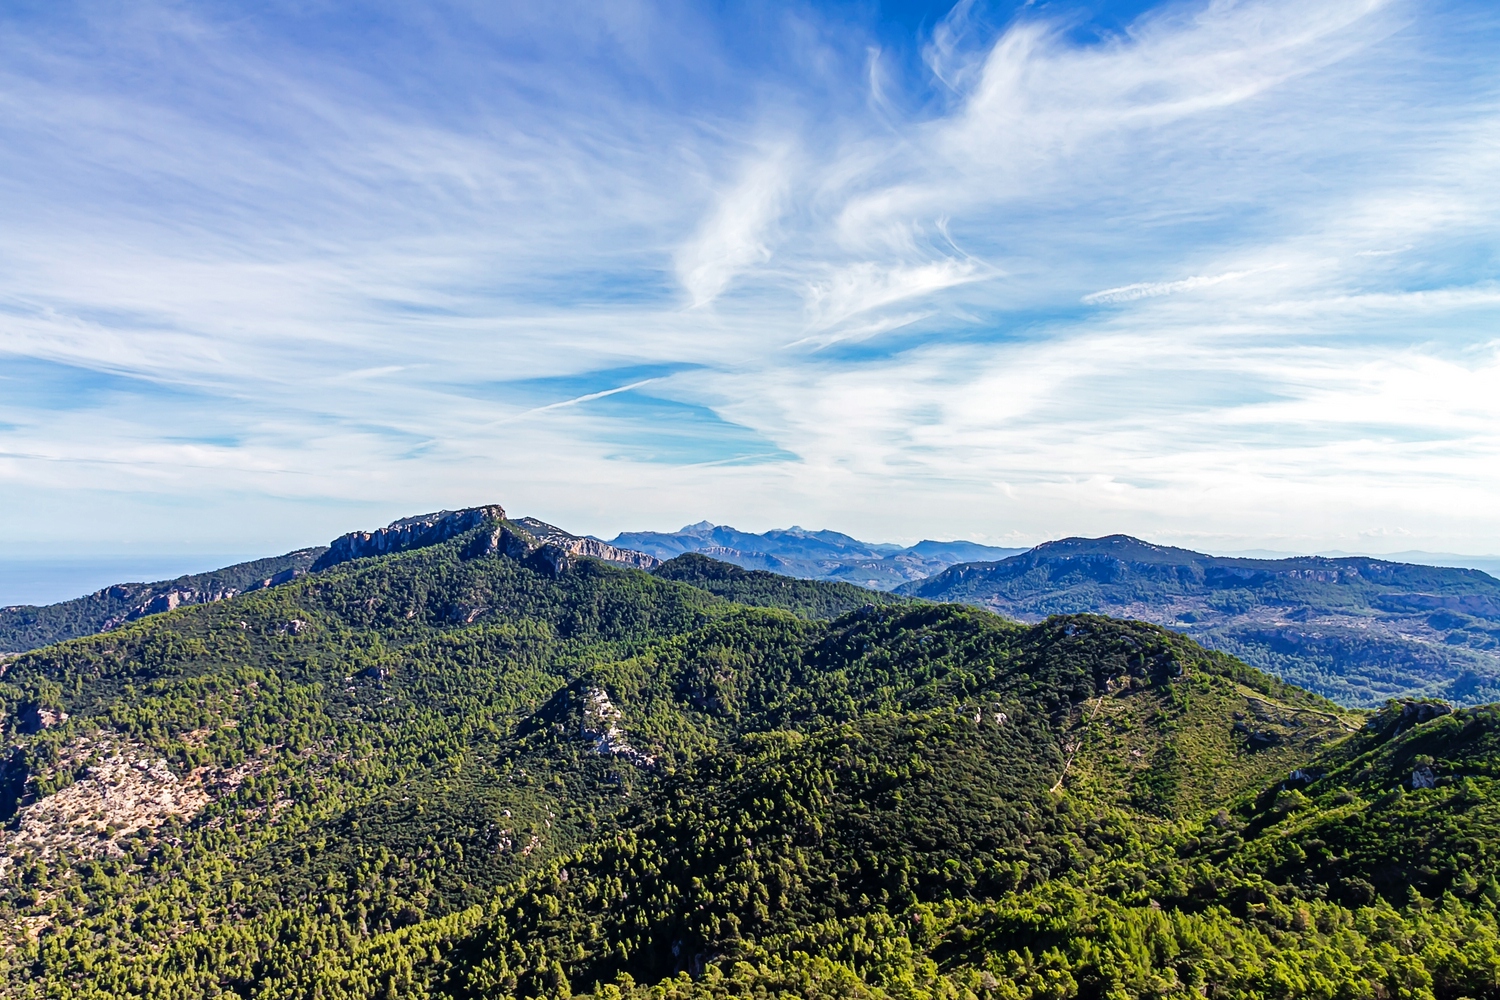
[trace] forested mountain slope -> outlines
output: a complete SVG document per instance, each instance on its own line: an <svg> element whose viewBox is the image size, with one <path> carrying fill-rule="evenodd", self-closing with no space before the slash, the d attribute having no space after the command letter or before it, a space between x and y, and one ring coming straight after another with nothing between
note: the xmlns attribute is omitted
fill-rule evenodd
<svg viewBox="0 0 1500 1000"><path fill-rule="evenodd" d="M736 602L755 606L780 607L808 617L833 617L866 604L883 605L901 603L906 599L840 582L812 581L760 570L749 570L695 553L686 553L666 561L651 571L659 578L680 581Z"/></svg>
<svg viewBox="0 0 1500 1000"><path fill-rule="evenodd" d="M1392 697L1434 696L1470 704L1500 699L1500 582L1480 571L1398 563L1362 557L1263 559L1215 557L1117 535L1098 539L1067 538L997 562L958 564L929 579L899 587L897 593L934 600L972 603L1022 621L1038 621L1050 614L1091 612L1155 622L1185 633L1209 647L1224 650L1278 676L1346 704L1373 707Z"/></svg>
<svg viewBox="0 0 1500 1000"><path fill-rule="evenodd" d="M1082 615L1022 626L969 606L866 600L858 589L779 581L692 560L649 573L568 552L493 514L437 543L341 562L276 588L167 613L13 658L0 682L9 749L0 778L3 993L15 997L619 997L832 996L989 998L1096 996L1486 996L1500 988L1495 916L1497 732L1493 712L1414 702L1376 715L1346 711L1157 626Z"/></svg>
<svg viewBox="0 0 1500 1000"><path fill-rule="evenodd" d="M182 576L169 581L118 584L79 598L45 606L11 606L0 608L0 653L23 651L81 636L106 631L142 617L189 604L211 602L286 582L308 569L326 550L316 547L233 565L206 573Z"/></svg>
<svg viewBox="0 0 1500 1000"><path fill-rule="evenodd" d="M328 546L318 546L161 582L118 584L77 599L46 606L13 606L0 608L0 653L19 652L77 637L109 631L136 619L191 604L211 603L291 581L311 569L320 570L353 559L392 554L439 543L473 529L487 521L506 519L504 508L489 506L456 511L441 511L401 519L373 531L354 531L337 538ZM571 555L586 555L648 570L660 562L646 553L624 550L592 538L577 536L533 518L521 518L515 522L535 541Z"/></svg>

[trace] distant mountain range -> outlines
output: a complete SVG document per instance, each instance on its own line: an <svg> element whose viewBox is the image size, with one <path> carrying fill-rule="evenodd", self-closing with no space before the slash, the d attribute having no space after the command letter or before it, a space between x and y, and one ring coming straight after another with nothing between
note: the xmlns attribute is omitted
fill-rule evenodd
<svg viewBox="0 0 1500 1000"><path fill-rule="evenodd" d="M534 558L590 557L650 571L673 559L675 577L697 585L724 578L725 562L750 573L733 585L765 593L784 591L788 577L856 585L838 599L876 603L912 598L976 605L1020 621L1035 622L1053 614L1096 613L1160 624L1346 705L1371 707L1391 698L1424 694L1469 704L1500 698L1500 582L1478 570L1417 565L1367 557L1270 559L1216 556L1151 544L1121 534L1099 539L1068 538L1021 551L966 542L924 541L910 547L864 542L842 533L793 527L756 534L704 521L675 532L626 532L608 542L578 535L530 517L508 520L543 545ZM178 606L215 602L274 586L339 564L439 544L495 516L485 508L408 517L376 531L350 533L323 546L161 582L120 584L58 605L0 608L0 654L21 652L70 638L104 632ZM487 543L497 552L515 543L497 535Z"/></svg>
<svg viewBox="0 0 1500 1000"><path fill-rule="evenodd" d="M674 532L623 532L609 542L615 546L644 552L663 560L692 551L748 569L762 570L800 578L846 582L877 590L892 590L903 584L923 579L956 563L1004 559L1026 549L994 547L966 541L923 541L911 546L865 542L832 530L810 531L796 526L756 534L703 520Z"/></svg>
<svg viewBox="0 0 1500 1000"><path fill-rule="evenodd" d="M807 531L798 527L753 534L704 521L675 533L646 532L622 533L611 542L574 534L533 517L513 521L553 549L646 569L685 553L699 553L743 568L805 579L847 583L884 592L923 578L956 563L1000 559L1026 550L987 546L965 541L924 541L910 547L864 542L834 531ZM288 581L310 570L320 570L354 558L367 558L441 542L455 532L467 530L485 515L486 507L460 512L442 511L399 520L372 532L351 532L325 545L163 581L118 584L81 597L45 606L22 605L0 608L0 653L15 653L81 636L109 631L145 616L185 605L215 602Z"/></svg>
<svg viewBox="0 0 1500 1000"><path fill-rule="evenodd" d="M1048 543L1004 560L955 565L927 579L896 588L899 595L973 604L1021 621L1038 621L1050 615L1089 612L1159 623L1346 705L1373 706L1391 697L1424 694L1469 703L1500 699L1500 581L1478 570L1415 565L1365 557L1262 559L1212 556L1115 535L1097 539L1070 538Z"/></svg>

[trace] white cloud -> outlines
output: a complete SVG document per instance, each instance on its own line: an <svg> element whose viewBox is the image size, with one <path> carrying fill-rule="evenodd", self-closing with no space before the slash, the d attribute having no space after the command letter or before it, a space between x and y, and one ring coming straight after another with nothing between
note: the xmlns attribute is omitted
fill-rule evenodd
<svg viewBox="0 0 1500 1000"><path fill-rule="evenodd" d="M1137 283L1099 291L1083 296L1081 301L1087 304L1110 304L1127 302L1145 298L1150 298L1208 287L1243 277L1254 272L1238 271L1214 276L1196 276L1173 281Z"/></svg>
<svg viewBox="0 0 1500 1000"><path fill-rule="evenodd" d="M677 252L676 263L678 278L688 293L690 303L694 308L707 305L723 292L737 275L753 266L771 260L771 251L765 241L768 227L775 221L786 188L787 152L781 149L752 163L737 184L720 197L715 208L692 239Z"/></svg>
<svg viewBox="0 0 1500 1000"><path fill-rule="evenodd" d="M823 280L809 285L806 296L814 328L825 329L872 310L922 297L980 279L982 271L975 261L944 259L920 265L889 265L868 261L843 266L836 269Z"/></svg>

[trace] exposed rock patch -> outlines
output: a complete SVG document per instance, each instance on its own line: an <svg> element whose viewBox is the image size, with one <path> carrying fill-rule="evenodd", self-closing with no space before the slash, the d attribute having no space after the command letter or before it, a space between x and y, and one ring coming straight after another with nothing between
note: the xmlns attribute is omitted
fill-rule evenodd
<svg viewBox="0 0 1500 1000"><path fill-rule="evenodd" d="M47 708L35 703L30 703L20 708L16 718L16 727L20 733L30 735L36 734L67 721L69 715L60 709Z"/></svg>
<svg viewBox="0 0 1500 1000"><path fill-rule="evenodd" d="M498 525L488 534L479 536L464 552L466 559L498 554L529 563L535 568L556 576L571 568L576 557L589 557L645 570L649 570L660 564L659 560L647 554L619 548L597 539L574 535L533 518L524 518L511 522L522 530L517 531L506 525Z"/></svg>
<svg viewBox="0 0 1500 1000"><path fill-rule="evenodd" d="M497 504L451 511L446 510L400 519L383 528L370 532L350 532L333 541L328 550L311 567L316 571L356 559L390 554L439 544L491 521L503 521L506 517L504 509Z"/></svg>
<svg viewBox="0 0 1500 1000"><path fill-rule="evenodd" d="M286 570L242 587L228 587L213 589L201 589L190 587L159 587L151 585L117 585L100 592L104 597L137 602L126 611L111 616L102 623L99 631L106 632L143 617L168 611L184 606L216 602L286 583L306 574L306 570L296 568Z"/></svg>
<svg viewBox="0 0 1500 1000"><path fill-rule="evenodd" d="M586 690L582 721L582 730L584 735L594 740L596 752L621 757L642 768L655 767L655 757L639 750L627 742L624 731L620 727L623 715L602 688L592 687Z"/></svg>
<svg viewBox="0 0 1500 1000"><path fill-rule="evenodd" d="M1403 702L1399 722L1398 730L1404 730L1450 713L1453 709L1445 703L1432 701Z"/></svg>
<svg viewBox="0 0 1500 1000"><path fill-rule="evenodd" d="M75 599L46 606L14 606L0 608L0 660L0 673L8 653L25 651L83 635L112 631L141 618L187 606L228 600L246 594L286 584L302 576L325 550L320 546L238 564L203 573L184 575L171 580L146 583L136 582L116 584Z"/></svg>
<svg viewBox="0 0 1500 1000"><path fill-rule="evenodd" d="M516 521L545 546L550 545L570 555L583 556L630 566L644 570L651 570L662 562L654 556L642 552L621 548L594 538L574 535L552 525L528 517Z"/></svg>
<svg viewBox="0 0 1500 1000"><path fill-rule="evenodd" d="M154 829L172 817L189 821L216 799L236 788L264 762L254 761L226 770L203 767L179 778L150 748L134 743L80 737L67 744L57 772L78 769L82 772L71 784L19 808L13 828L0 832L0 867L8 867L16 856L32 852L47 860L65 851L76 857L122 856L121 840Z"/></svg>

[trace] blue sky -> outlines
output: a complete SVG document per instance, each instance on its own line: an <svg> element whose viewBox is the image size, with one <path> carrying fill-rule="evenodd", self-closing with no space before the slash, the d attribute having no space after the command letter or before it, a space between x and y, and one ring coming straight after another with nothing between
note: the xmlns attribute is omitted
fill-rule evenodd
<svg viewBox="0 0 1500 1000"><path fill-rule="evenodd" d="M7 554L278 551L423 510L492 501L597 535L711 519L754 530L800 522L886 541L961 536L1003 545L1118 531L1205 549L1500 552L1500 12L1492 3L1353 0L1166 3L614 4L49 2L0 9L0 544Z"/></svg>

